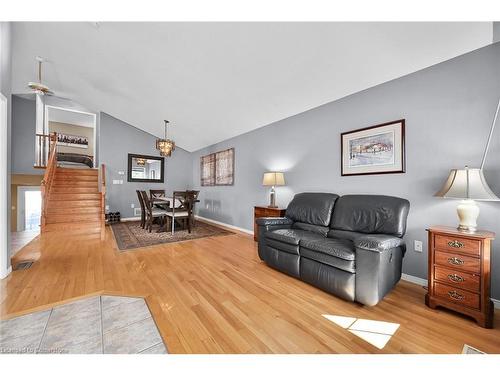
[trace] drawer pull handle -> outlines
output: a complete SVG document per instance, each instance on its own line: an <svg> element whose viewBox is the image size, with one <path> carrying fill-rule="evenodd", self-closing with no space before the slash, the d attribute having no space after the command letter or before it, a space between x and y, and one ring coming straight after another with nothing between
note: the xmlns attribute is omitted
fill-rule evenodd
<svg viewBox="0 0 500 375"><path fill-rule="evenodd" d="M463 300L465 297L457 292L455 291L449 291L448 294L450 298L457 300Z"/></svg>
<svg viewBox="0 0 500 375"><path fill-rule="evenodd" d="M457 282L464 282L464 278L456 274L448 274L448 276L447 276L450 281Z"/></svg>
<svg viewBox="0 0 500 375"><path fill-rule="evenodd" d="M457 240L453 240L448 242L448 246L456 248L463 248L465 246L464 243L461 242Z"/></svg>
<svg viewBox="0 0 500 375"><path fill-rule="evenodd" d="M461 259L456 257L451 257L453 258L448 258L448 262L449 264L458 265L463 265L464 263L465 262Z"/></svg>

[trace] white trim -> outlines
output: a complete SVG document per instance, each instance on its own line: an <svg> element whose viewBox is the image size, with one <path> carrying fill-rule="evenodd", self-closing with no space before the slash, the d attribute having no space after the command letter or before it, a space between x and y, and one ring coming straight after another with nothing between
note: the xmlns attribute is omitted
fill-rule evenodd
<svg viewBox="0 0 500 375"><path fill-rule="evenodd" d="M3 279L7 277L12 271L12 266L10 266L10 267L6 269L8 270L3 270L3 269L1 270L0 279Z"/></svg>
<svg viewBox="0 0 500 375"><path fill-rule="evenodd" d="M10 256L9 241L10 233L8 233L8 215L10 215L11 210L7 207L8 193L8 188L7 184L8 180L8 166L7 162L8 158L8 145L7 141L8 131L8 102L6 97L0 93L0 240L0 278L5 278L10 272L12 268L9 268L10 260Z"/></svg>
<svg viewBox="0 0 500 375"><path fill-rule="evenodd" d="M401 278L403 280L419 285L424 286L428 286L428 280L426 279L421 278L413 276L408 274L402 273Z"/></svg>
<svg viewBox="0 0 500 375"><path fill-rule="evenodd" d="M500 309L500 300L496 299L490 298L494 305L495 310L496 309Z"/></svg>
<svg viewBox="0 0 500 375"><path fill-rule="evenodd" d="M230 229L232 229L240 231L248 234L252 235L255 233L251 230L250 230L236 226L225 223L211 219L207 218L197 215L195 215L195 218L204 221L226 227Z"/></svg>
<svg viewBox="0 0 500 375"><path fill-rule="evenodd" d="M134 221L140 221L140 216L138 217L128 217L122 218L119 220L123 222Z"/></svg>

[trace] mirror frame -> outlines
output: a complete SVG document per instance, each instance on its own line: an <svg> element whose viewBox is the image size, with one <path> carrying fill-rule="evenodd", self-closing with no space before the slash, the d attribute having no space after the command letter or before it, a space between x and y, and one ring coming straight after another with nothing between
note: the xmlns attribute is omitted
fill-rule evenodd
<svg viewBox="0 0 500 375"><path fill-rule="evenodd" d="M159 183L164 183L165 168L164 167L165 160L164 157L158 156L154 156L138 154L130 154L129 152L128 157L127 180L129 182L136 182ZM146 179L132 178L132 158L140 158L153 160L157 160L161 162L161 174L160 179Z"/></svg>

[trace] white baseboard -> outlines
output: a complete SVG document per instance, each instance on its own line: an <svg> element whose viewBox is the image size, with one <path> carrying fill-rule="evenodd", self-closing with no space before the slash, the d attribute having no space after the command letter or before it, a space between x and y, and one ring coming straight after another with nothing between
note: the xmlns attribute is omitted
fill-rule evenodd
<svg viewBox="0 0 500 375"><path fill-rule="evenodd" d="M429 285L428 284L428 280L403 273L402 272L401 279L418 285L425 286Z"/></svg>
<svg viewBox="0 0 500 375"><path fill-rule="evenodd" d="M6 270L1 273L0 278L1 279L3 279L7 277L12 271L12 266L11 266L6 269Z"/></svg>
<svg viewBox="0 0 500 375"><path fill-rule="evenodd" d="M401 279L418 285L424 286L428 286L428 281L425 279L406 274L402 273ZM500 300L495 299L491 298L492 303L493 302L495 309L500 309Z"/></svg>
<svg viewBox="0 0 500 375"><path fill-rule="evenodd" d="M126 221L124 222L131 221L139 221L141 219L140 216L138 217L129 217L121 218L120 221Z"/></svg>
<svg viewBox="0 0 500 375"><path fill-rule="evenodd" d="M203 217L204 216L195 215L195 218L215 224L226 227L230 229L232 229L240 231L248 234L252 235L255 233L251 230L250 230L236 226L225 223L211 219Z"/></svg>

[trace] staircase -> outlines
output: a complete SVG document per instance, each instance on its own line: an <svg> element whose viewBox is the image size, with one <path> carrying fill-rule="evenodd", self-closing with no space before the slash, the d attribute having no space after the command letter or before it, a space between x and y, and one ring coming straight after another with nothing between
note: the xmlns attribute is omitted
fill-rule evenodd
<svg viewBox="0 0 500 375"><path fill-rule="evenodd" d="M45 220L42 231L46 232L63 231L69 231L72 233L99 233L104 225L103 204L102 206L103 198L102 194L99 190L99 171L96 169L85 169L63 168L57 167L54 174L48 198L45 204Z"/></svg>

